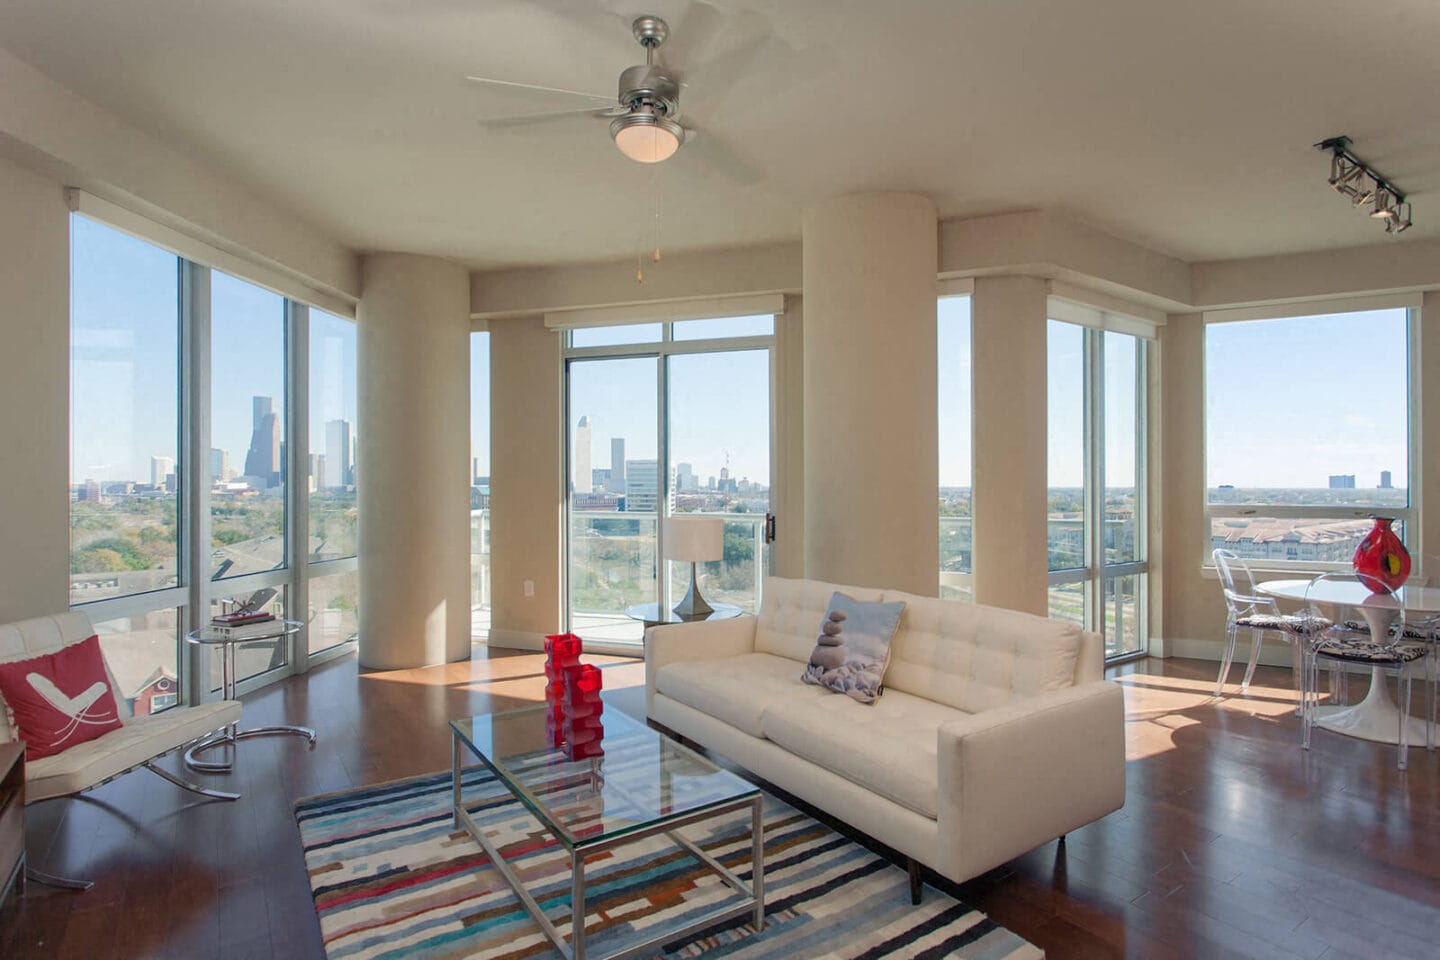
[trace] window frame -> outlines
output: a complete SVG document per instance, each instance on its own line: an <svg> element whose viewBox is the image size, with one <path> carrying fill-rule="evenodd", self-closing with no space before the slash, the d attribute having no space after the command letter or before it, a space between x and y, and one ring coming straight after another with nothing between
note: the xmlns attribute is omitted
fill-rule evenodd
<svg viewBox="0 0 1440 960"><path fill-rule="evenodd" d="M1201 477L1202 515L1200 568L1204 576L1218 576L1213 558L1213 523L1214 519L1254 517L1281 519L1370 519L1381 508L1370 506L1283 505L1248 502L1217 504L1210 503L1208 482L1209 444L1208 401L1210 390L1208 362L1209 329L1215 324L1269 320L1302 319L1352 313L1400 309L1406 310L1406 393L1407 467L1405 477L1408 505L1403 508L1383 507L1384 515L1391 516L1402 526L1403 542L1413 553L1418 547L1423 516L1419 419L1422 409L1420 355L1421 327L1421 298L1417 295L1369 297L1316 301L1259 308L1226 309L1204 313L1201 358ZM1261 558L1245 560L1252 571L1292 575L1350 570L1349 561L1321 561Z"/></svg>
<svg viewBox="0 0 1440 960"><path fill-rule="evenodd" d="M233 261L217 254L213 266L190 258L208 249L196 242L175 243L167 230L124 212L110 219L108 205L89 210L72 204L70 217L87 219L106 229L126 234L176 257L178 275L179 444L176 466L178 493L177 522L179 537L176 587L68 604L68 609L85 613L92 623L131 618L167 609L177 610L178 627L176 641L177 701L163 710L210 699L209 649L186 643L185 635L207 622L212 600L271 586L286 588L287 614L307 623L287 644L284 665L247 678L236 686L240 696L355 650L355 637L312 654L308 650L308 583L310 578L359 570L359 555L311 563L301 559L308 557L308 421L310 405L308 304L272 285L253 279ZM211 524L211 277L214 269L283 297L284 313L284 404L286 561L280 568L219 580L210 580ZM329 302L315 307L339 319L355 322ZM74 284L73 226L69 268ZM68 414L73 425L73 403Z"/></svg>

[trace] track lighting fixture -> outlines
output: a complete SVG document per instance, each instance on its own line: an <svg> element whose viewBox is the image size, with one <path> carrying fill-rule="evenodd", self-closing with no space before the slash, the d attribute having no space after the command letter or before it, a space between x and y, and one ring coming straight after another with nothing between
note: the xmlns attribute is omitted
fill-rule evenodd
<svg viewBox="0 0 1440 960"><path fill-rule="evenodd" d="M1412 226L1410 205L1401 191L1349 151L1351 140L1344 136L1336 136L1315 144L1316 149L1331 151L1331 170L1328 184L1358 208L1370 206L1369 217L1384 222L1387 233L1394 235L1404 232Z"/></svg>

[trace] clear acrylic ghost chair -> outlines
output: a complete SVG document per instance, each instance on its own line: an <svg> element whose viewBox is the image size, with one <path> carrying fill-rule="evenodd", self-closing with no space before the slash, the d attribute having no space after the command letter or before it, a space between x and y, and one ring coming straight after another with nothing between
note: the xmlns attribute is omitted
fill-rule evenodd
<svg viewBox="0 0 1440 960"><path fill-rule="evenodd" d="M1253 575L1244 559L1228 549L1215 549L1212 557L1219 575L1227 608L1226 642L1214 696L1221 696L1235 655L1239 631L1250 631L1251 643L1249 657L1241 688L1242 692L1248 691L1266 634L1274 634L1293 646L1292 674L1297 690L1301 689L1302 665L1296 635L1307 629L1308 617L1282 614L1273 598L1258 595Z"/></svg>
<svg viewBox="0 0 1440 960"><path fill-rule="evenodd" d="M1434 748L1433 712L1435 677L1431 643L1407 638L1404 604L1390 591L1384 588L1359 602L1338 603L1326 598L1334 595L1326 586L1333 584L1353 592L1357 580L1352 573L1326 573L1313 579L1307 591L1306 610L1319 623L1334 609L1333 622L1302 637L1302 748L1309 749L1312 730L1318 715L1318 665L1323 661L1338 669L1353 665L1371 668L1375 673L1373 682L1385 682L1382 671L1396 674L1399 689L1397 727L1398 750L1396 767L1406 770L1409 739L1412 678L1422 672L1429 696L1429 708L1426 712L1426 747Z"/></svg>

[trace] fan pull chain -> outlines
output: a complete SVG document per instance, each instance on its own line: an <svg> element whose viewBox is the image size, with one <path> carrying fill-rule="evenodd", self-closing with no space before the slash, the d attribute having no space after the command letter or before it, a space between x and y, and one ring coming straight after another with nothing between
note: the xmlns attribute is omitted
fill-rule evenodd
<svg viewBox="0 0 1440 960"><path fill-rule="evenodd" d="M658 180L658 170L651 168L651 189L653 201L653 220L654 242L652 257L652 263L659 263L661 259L660 239L661 227L661 195Z"/></svg>

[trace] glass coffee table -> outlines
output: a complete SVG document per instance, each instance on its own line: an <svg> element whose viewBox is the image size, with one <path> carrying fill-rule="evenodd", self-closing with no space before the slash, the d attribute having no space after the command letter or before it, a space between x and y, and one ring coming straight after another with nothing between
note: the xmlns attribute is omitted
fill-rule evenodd
<svg viewBox="0 0 1440 960"><path fill-rule="evenodd" d="M586 960L586 859L627 843L662 834L702 862L735 892L727 902L684 924L668 927L640 943L628 944L605 955L604 960L640 955L721 922L749 915L758 932L764 927L762 794L758 788L611 707L603 711L603 756L569 761L563 748L552 747L547 734L547 709L544 705L452 721L453 810L456 827L464 827L483 849L557 952L571 960ZM467 809L461 790L466 753L480 760L571 855L571 935L568 943ZM747 808L751 810L752 880L749 884L679 832L681 828Z"/></svg>

